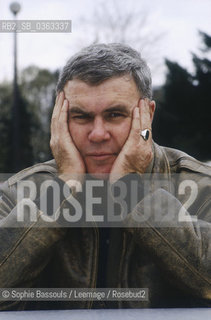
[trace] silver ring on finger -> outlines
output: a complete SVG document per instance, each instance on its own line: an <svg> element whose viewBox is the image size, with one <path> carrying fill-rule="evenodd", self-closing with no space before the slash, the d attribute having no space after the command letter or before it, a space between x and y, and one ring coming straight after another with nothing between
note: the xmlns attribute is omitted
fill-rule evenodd
<svg viewBox="0 0 211 320"><path fill-rule="evenodd" d="M143 141L147 141L149 138L150 134L150 130L149 129L145 129L145 130L140 131L140 136L145 140Z"/></svg>

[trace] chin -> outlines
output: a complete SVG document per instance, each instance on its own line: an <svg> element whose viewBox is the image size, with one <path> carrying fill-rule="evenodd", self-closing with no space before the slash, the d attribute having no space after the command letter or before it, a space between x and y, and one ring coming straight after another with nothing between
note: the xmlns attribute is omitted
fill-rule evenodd
<svg viewBox="0 0 211 320"><path fill-rule="evenodd" d="M96 169L95 167L95 170L88 170L88 174L93 177L97 179L106 180L110 179L109 178L110 173L111 169L110 166L108 169L108 167L106 168L98 168Z"/></svg>
<svg viewBox="0 0 211 320"><path fill-rule="evenodd" d="M96 162L89 161L85 161L87 173L91 176L97 179L108 180L109 178L110 173L115 159L111 158L110 161Z"/></svg>
<svg viewBox="0 0 211 320"><path fill-rule="evenodd" d="M109 173L89 173L90 176L96 179L104 180L108 180L109 178Z"/></svg>

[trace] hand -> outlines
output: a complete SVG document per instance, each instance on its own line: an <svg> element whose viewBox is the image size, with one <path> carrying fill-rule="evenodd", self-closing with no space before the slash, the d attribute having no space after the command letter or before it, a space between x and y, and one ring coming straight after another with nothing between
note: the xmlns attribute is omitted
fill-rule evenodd
<svg viewBox="0 0 211 320"><path fill-rule="evenodd" d="M153 156L152 147L152 141L151 128L152 118L154 111L154 102L147 99L141 99L139 102L139 106L134 108L133 112L133 116L131 128L129 135L122 149L114 163L111 170L109 179L111 183L113 183L120 178L125 175L129 173L135 172L140 173L144 173L151 161ZM146 141L140 136L140 132L146 129L150 129L150 138Z"/></svg>
<svg viewBox="0 0 211 320"><path fill-rule="evenodd" d="M65 177L65 175L74 174L80 175L85 173L85 165L83 160L71 137L68 127L68 101L69 100L65 99L64 92L60 92L56 99L56 100L52 116L51 125L51 135L50 146L57 165L58 166L58 170L60 177Z"/></svg>

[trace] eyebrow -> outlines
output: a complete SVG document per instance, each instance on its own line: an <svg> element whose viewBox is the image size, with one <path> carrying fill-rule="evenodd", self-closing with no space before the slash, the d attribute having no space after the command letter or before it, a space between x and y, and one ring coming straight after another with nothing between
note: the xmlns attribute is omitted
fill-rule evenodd
<svg viewBox="0 0 211 320"><path fill-rule="evenodd" d="M116 112L124 112L122 113L130 114L130 112L125 105L115 105L117 106L110 107L103 111L103 113ZM72 106L74 107L70 108L69 113L71 114L75 113L79 113L87 116L93 117L95 114L94 112L88 112L81 108L76 106Z"/></svg>
<svg viewBox="0 0 211 320"><path fill-rule="evenodd" d="M94 113L92 112L88 112L84 110L79 107L75 107L77 106L70 108L69 111L70 114L76 113L80 114L78 113L89 116L94 116Z"/></svg>

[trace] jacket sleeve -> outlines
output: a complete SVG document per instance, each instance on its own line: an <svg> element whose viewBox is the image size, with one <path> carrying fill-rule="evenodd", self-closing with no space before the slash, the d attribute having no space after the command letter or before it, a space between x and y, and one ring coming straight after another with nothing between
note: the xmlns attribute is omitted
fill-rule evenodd
<svg viewBox="0 0 211 320"><path fill-rule="evenodd" d="M39 276L49 261L55 244L65 235L65 228L59 228L56 223L49 228L49 223L42 219L43 212L39 210L37 206L35 206L35 211L36 217L35 221L31 221L30 216L27 211L27 207L24 207L24 220L20 225L18 222L18 206L16 200L16 190L14 186L10 186L7 181L2 188L0 196L0 281L0 288L36 287L36 282ZM13 301L0 301L0 310L19 310L24 309L25 302Z"/></svg>
<svg viewBox="0 0 211 320"><path fill-rule="evenodd" d="M171 283L183 290L207 301L211 301L211 201L210 197L201 207L199 215L195 218L187 211L179 200L172 194L162 188L158 188L155 192L149 193L139 202L128 216L126 220L126 225L133 234L136 242L141 246L145 246L148 251L163 270Z"/></svg>

